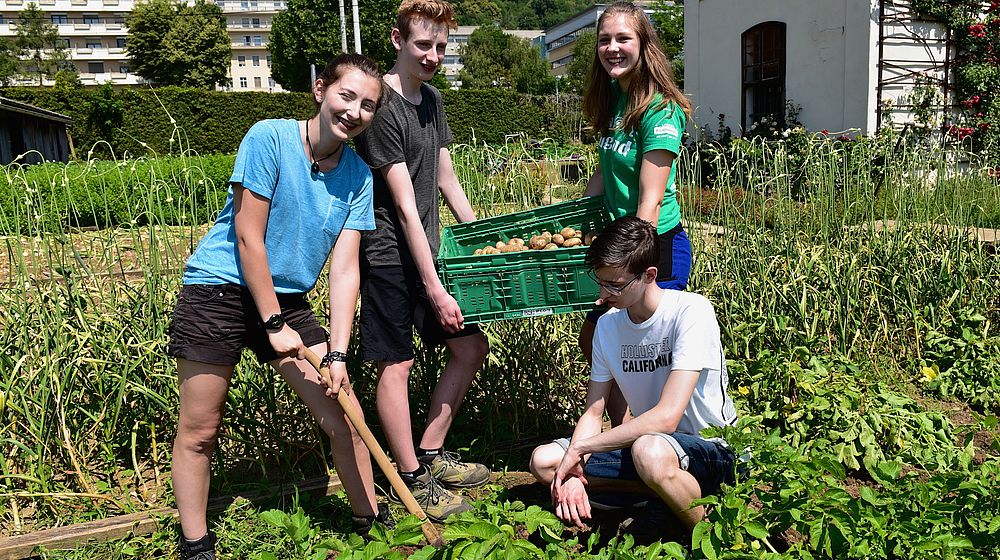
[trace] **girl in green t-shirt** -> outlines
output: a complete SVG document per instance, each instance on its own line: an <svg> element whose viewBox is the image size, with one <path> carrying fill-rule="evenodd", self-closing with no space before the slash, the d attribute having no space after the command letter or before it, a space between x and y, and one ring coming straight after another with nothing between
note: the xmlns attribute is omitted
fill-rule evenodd
<svg viewBox="0 0 1000 560"><path fill-rule="evenodd" d="M670 63L662 50L656 33L644 11L630 2L615 2L604 11L597 22L597 45L584 96L584 112L598 136L599 168L589 181L584 196L603 195L608 209L614 218L635 215L655 225L658 233L660 256L657 281L662 288L682 290L686 288L691 262L691 245L680 223L680 210L676 195L676 159L691 105L674 81ZM589 313L581 331L579 343L589 361L596 322L603 310ZM620 391L614 386L607 406L613 424L618 425L628 417L626 405Z"/></svg>

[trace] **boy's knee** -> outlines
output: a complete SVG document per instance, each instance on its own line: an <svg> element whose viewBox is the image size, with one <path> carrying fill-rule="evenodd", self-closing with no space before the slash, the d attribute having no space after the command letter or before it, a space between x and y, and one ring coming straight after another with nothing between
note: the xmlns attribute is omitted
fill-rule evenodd
<svg viewBox="0 0 1000 560"><path fill-rule="evenodd" d="M535 448L529 462L529 470L539 482L546 484L550 483L552 478L552 473L562 459L565 452L562 447L555 443L549 443Z"/></svg>
<svg viewBox="0 0 1000 560"><path fill-rule="evenodd" d="M633 444L631 451L637 472L644 481L664 477L674 477L680 469L680 467L676 452L668 442L658 435L645 435L638 438Z"/></svg>
<svg viewBox="0 0 1000 560"><path fill-rule="evenodd" d="M467 362L471 362L482 363L485 359L489 352L489 344L485 335L481 333L462 338L460 343L455 345L450 349L454 357Z"/></svg>

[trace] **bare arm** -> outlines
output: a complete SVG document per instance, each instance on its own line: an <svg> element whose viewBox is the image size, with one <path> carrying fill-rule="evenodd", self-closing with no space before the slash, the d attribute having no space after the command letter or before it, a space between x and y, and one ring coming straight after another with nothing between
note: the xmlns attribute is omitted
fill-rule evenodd
<svg viewBox="0 0 1000 560"><path fill-rule="evenodd" d="M571 443L554 475L550 488L553 503L556 514L561 520L579 527L584 527L583 519L590 518L590 504L585 488L587 483L583 468L588 457L577 452L572 442L589 439L601 432L604 412L607 399L610 392L611 381L601 382L589 381L585 409L574 431Z"/></svg>
<svg viewBox="0 0 1000 560"><path fill-rule="evenodd" d="M637 216L657 226L659 221L660 212L665 189L670 176L674 155L665 149L657 149L644 153L639 174L639 202L637 212Z"/></svg>
<svg viewBox="0 0 1000 560"><path fill-rule="evenodd" d="M281 311L276 296L268 262L264 239L270 207L270 200L245 188L239 184L233 184L234 210L234 223L238 253L243 270L244 279L253 298L262 322ZM279 331L268 331L269 341L279 356L294 356L304 359L304 346L298 333L286 324Z"/></svg>
<svg viewBox="0 0 1000 560"><path fill-rule="evenodd" d="M449 151L446 147L441 147L439 161L439 188L447 204L458 222L467 222L476 220L475 213L455 173Z"/></svg>
<svg viewBox="0 0 1000 560"><path fill-rule="evenodd" d="M359 256L361 232L345 228L339 235L332 252L329 274L330 341L329 350L347 353L348 346L353 326L360 284ZM346 365L342 362L332 362L330 365L331 385L326 393L330 396L335 396L342 386L350 388Z"/></svg>
<svg viewBox="0 0 1000 560"><path fill-rule="evenodd" d="M381 170L391 193L402 229L419 274L436 315L445 330L452 333L460 330L464 321L457 303L444 289L437 274L429 243L419 217L412 184L407 166L403 161L385 166Z"/></svg>
<svg viewBox="0 0 1000 560"><path fill-rule="evenodd" d="M603 195L604 191L603 176L599 166L595 172L588 181L584 194L584 196L596 196Z"/></svg>
<svg viewBox="0 0 1000 560"><path fill-rule="evenodd" d="M657 433L674 433L689 403L700 376L700 372L685 370L673 370L663 388L658 404L648 411L610 430L588 438L574 439L570 447L581 456L593 453L628 448L642 435Z"/></svg>

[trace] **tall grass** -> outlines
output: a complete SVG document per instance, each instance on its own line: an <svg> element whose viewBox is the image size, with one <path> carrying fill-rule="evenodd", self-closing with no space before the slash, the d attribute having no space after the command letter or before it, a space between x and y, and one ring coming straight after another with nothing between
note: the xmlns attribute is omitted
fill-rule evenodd
<svg viewBox="0 0 1000 560"><path fill-rule="evenodd" d="M184 261L206 228L176 217L208 215L218 211L220 186L194 182L197 188L178 191L176 174L128 161L85 162L40 175L30 169L9 166L0 173L11 187L0 207L0 518L0 535L168 503L167 472L178 405L173 361L166 356L167 328ZM818 142L804 169L779 146L748 144L743 152L721 154L714 188L701 190L697 151L683 153L680 167L684 216L717 229L689 228L696 253L691 285L716 303L729 358L742 361L768 352L792 355L800 348L873 360L905 378L923 357L926 333L971 308L996 323L1000 316L1000 277L995 250L969 237L967 227L985 224L1000 212L996 179L975 170L958 174L945 159L862 142L850 146L849 160ZM575 346L581 315L491 324L486 330L493 349L457 423L455 445L471 445L475 455L505 462L496 442L562 429L577 415L586 367ZM329 469L327 445L304 408L276 375L248 356L238 368L228 398L215 479L216 491L225 492L239 485ZM501 146L457 146L452 150L456 169L480 218L494 216L582 193L583 183L551 187L543 163L559 155L556 146L513 138ZM414 375L414 416L418 423L444 358L440 351L420 351ZM109 213L120 200L138 217L117 227L79 231L77 205ZM374 423L372 368L352 362L352 379ZM101 197L81 197L73 188L82 181L101 184ZM185 172L203 175L197 158L181 156ZM43 216L55 212L71 218L57 229ZM321 309L326 288L322 281L313 301ZM589 153L584 182L596 161Z"/></svg>

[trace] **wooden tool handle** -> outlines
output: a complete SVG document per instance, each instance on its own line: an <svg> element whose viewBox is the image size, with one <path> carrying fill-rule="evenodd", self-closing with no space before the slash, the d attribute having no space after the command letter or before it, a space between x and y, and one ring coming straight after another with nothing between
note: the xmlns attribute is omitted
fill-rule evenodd
<svg viewBox="0 0 1000 560"><path fill-rule="evenodd" d="M345 390L338 391L337 400L351 423L362 439L381 470L402 501L408 512L419 518L422 522L421 527L427 541L434 547L443 545L443 539L413 496L410 490L403 481L365 422L360 412ZM308 347L305 351L306 358L324 380L329 381L330 377L329 369L321 366L320 359Z"/></svg>

